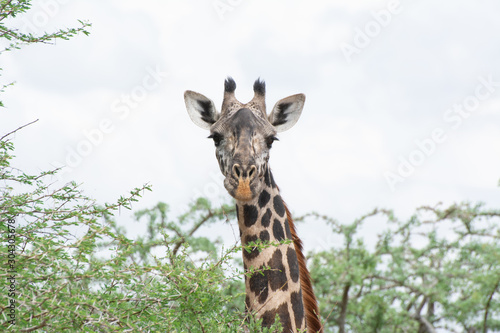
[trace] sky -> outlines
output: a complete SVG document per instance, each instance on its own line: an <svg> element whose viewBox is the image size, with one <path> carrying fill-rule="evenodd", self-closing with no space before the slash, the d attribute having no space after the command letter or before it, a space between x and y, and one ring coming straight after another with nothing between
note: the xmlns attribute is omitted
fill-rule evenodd
<svg viewBox="0 0 500 333"><path fill-rule="evenodd" d="M292 129L280 134L271 152L270 164L285 201L296 216L315 211L348 223L377 207L394 209L397 216L408 217L421 205L449 204L462 201L483 202L489 207L498 207L500 170L500 29L500 2L493 0L392 1L383 0L338 1L257 0L157 1L101 0L71 1L63 0L39 0L28 13L8 23L21 31L36 34L79 25L78 20L92 22L91 36L80 35L68 41L57 41L50 45L34 45L0 55L2 83L17 82L0 96L6 107L0 110L0 135L34 120L39 121L15 134L16 167L34 173L65 165L54 185L77 181L86 194L102 202L112 202L145 183L153 184L153 192L147 193L133 209L151 207L160 200L171 205L171 218L183 212L196 196L203 195L217 204L229 200L207 132L192 123L184 107L183 92L192 89L212 99L219 108L222 102L224 78L231 75L237 83L236 96L243 103L253 98L252 84L258 77L266 81L268 109L280 99L296 93L306 93L306 103L300 120ZM337 241L322 222L312 221L297 227L307 249L325 248ZM224 223L201 232L224 236L228 243L235 242L232 229ZM372 237L384 227L379 220L366 226L365 237ZM141 228L125 211L119 214L132 233Z"/></svg>

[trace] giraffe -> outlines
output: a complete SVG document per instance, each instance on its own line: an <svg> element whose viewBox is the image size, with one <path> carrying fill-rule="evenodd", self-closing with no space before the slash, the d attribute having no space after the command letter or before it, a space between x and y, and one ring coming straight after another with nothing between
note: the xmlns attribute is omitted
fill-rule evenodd
<svg viewBox="0 0 500 333"><path fill-rule="evenodd" d="M322 332L318 308L300 239L297 235L291 214L281 196L268 163L270 150L278 132L284 131L295 125L301 114L305 100L305 94L298 94L287 97L277 102L268 116L266 112L265 97L265 82L257 79L253 85L254 96L250 102L243 104L235 98L236 82L229 76L224 83L224 95L221 112L217 111L212 100L194 91L186 91L184 97L187 110L192 121L200 127L210 131L209 138L213 139L216 149L216 155L221 172L225 176L224 185L230 195L236 199L236 208L241 241L243 248L243 260L245 273L246 309L262 319L262 325L267 328L273 324L278 314L284 332Z"/></svg>

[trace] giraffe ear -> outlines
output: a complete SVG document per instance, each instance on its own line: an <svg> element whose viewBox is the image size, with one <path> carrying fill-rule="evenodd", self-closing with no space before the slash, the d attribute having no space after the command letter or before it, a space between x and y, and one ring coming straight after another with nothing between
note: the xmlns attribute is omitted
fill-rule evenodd
<svg viewBox="0 0 500 333"><path fill-rule="evenodd" d="M217 111L214 104L212 100L209 99L203 95L192 91L186 91L184 94L184 98L186 106L187 111L191 119L195 124L204 129L209 129L218 119L220 115Z"/></svg>
<svg viewBox="0 0 500 333"><path fill-rule="evenodd" d="M300 117L305 101L305 94L297 94L284 98L277 102L273 108L272 112L269 114L268 119L275 128L276 132L282 132L287 130L294 126Z"/></svg>

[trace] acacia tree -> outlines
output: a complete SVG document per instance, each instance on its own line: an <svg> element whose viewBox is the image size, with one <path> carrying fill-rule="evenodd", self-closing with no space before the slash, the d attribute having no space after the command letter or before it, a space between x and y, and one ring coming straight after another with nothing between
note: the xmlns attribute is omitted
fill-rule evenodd
<svg viewBox="0 0 500 333"><path fill-rule="evenodd" d="M328 222L336 233L342 235L344 240L342 247L334 247L330 250L312 254L311 271L314 280L322 314L326 321L327 330L334 332L418 332L422 333L441 332L496 332L500 330L500 211L487 209L481 204L460 203L442 209L440 205L434 207L421 207L408 221L401 221L395 218L391 211L376 210L348 225L343 225L327 217L311 214ZM368 250L362 239L355 237L364 223L370 220L380 223L383 216L388 222L388 228L379 234L377 244L372 251Z"/></svg>

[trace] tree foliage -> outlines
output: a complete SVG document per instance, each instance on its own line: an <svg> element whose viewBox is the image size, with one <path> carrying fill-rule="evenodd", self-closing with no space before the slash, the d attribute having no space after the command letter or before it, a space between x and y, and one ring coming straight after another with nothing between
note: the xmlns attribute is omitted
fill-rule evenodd
<svg viewBox="0 0 500 333"><path fill-rule="evenodd" d="M481 204L462 203L443 208L439 204L435 207L421 207L408 220L400 221L390 211L377 209L350 224L341 224L328 217L311 214L331 224L334 233L342 236L343 244L328 250L312 254L310 266L320 304L322 315L326 320L327 330L334 332L494 332L500 331L500 211L487 209ZM389 226L378 234L378 241L372 250L368 249L361 237L355 237L369 218L376 223L384 223L382 216L387 220Z"/></svg>
<svg viewBox="0 0 500 333"><path fill-rule="evenodd" d="M90 23L83 21L79 21L80 26L76 28L60 29L54 32L37 35L31 33L20 31L17 29L9 28L5 23L7 21L27 12L32 7L31 0L0 0L0 37L1 37L8 41L7 46L0 50L0 54L7 51L18 49L24 45L38 43L45 43L49 44L58 39L67 40L75 36L80 33L87 35L89 34Z"/></svg>
<svg viewBox="0 0 500 333"><path fill-rule="evenodd" d="M79 34L88 35L91 24L84 21L79 21L79 26L75 28L61 29L49 33L45 32L37 35L32 32L20 31L19 29L11 28L9 24L11 20L15 19L19 16L24 14L32 7L31 0L0 0L0 42L4 42L0 46L0 56L6 52L19 49L23 46L37 43L50 44L57 40L67 40ZM4 92L5 88L13 84L13 83L0 84L0 93ZM4 106L0 99L0 107ZM0 66L0 76L3 69Z"/></svg>

